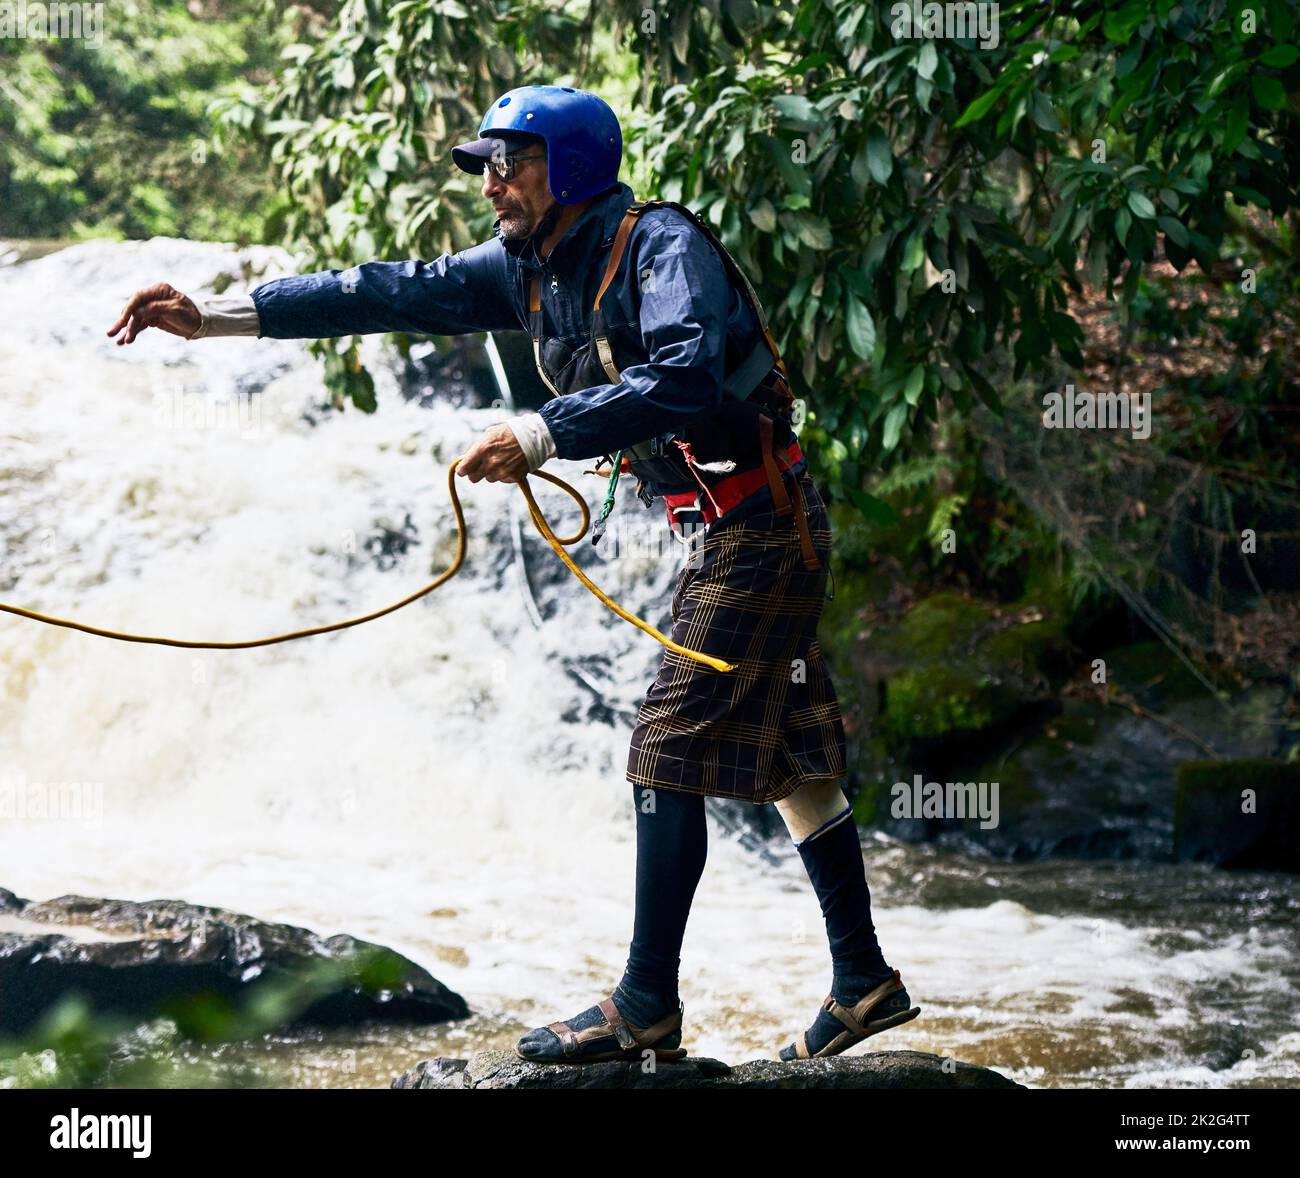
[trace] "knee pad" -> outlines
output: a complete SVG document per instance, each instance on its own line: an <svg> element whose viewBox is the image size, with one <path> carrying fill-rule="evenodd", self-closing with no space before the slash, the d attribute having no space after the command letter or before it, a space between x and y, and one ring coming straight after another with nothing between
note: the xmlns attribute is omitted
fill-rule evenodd
<svg viewBox="0 0 1300 1178"><path fill-rule="evenodd" d="M838 781L809 782L790 795L773 803L786 825L792 840L796 843L801 842L849 808L849 803Z"/></svg>

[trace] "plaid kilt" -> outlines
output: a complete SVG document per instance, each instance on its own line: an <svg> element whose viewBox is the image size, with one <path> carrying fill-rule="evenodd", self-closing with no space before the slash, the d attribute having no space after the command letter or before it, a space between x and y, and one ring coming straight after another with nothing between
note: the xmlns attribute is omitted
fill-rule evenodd
<svg viewBox="0 0 1300 1178"><path fill-rule="evenodd" d="M722 673L666 648L659 671L643 702L631 738L626 777L634 784L762 803L783 799L811 780L837 779L846 773L845 735L839 703L815 635L825 599L832 539L828 514L811 478L804 471L799 479L813 545L824 566L815 572L805 568L794 520L774 513L768 489L758 492L767 502L754 513L710 526L679 576L672 602L674 642L736 664L736 670ZM796 476L783 473L788 489Z"/></svg>

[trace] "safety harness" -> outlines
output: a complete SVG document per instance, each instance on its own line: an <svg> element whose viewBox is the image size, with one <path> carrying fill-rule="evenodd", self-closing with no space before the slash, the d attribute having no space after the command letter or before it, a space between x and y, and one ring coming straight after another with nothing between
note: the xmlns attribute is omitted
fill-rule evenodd
<svg viewBox="0 0 1300 1178"><path fill-rule="evenodd" d="M592 310L592 338L588 345L611 382L623 380L600 309L603 296L614 278L639 215L651 208L669 207L687 216L713 246L757 317L762 335L750 353L723 381L723 401L748 403L755 411L761 463L738 471L736 460L698 461L691 439L668 433L605 455L610 465L606 496L591 539L598 544L613 506L619 477L623 472L638 475L637 494L649 508L655 498L646 491L646 481L666 476L679 482L694 479L701 490L663 494L670 526L679 536L688 524L701 520L707 527L767 484L778 516L792 518L798 531L804 565L812 571L822 567L814 548L798 479L793 480L793 505L782 476L804 457L796 440L778 452L774 428L777 417L789 425L793 415L794 401L783 362L759 300L746 275L707 224L689 208L675 201L647 200L631 204L619 225ZM535 362L539 376L555 396L562 395L542 363L541 276L533 275L528 290L529 319Z"/></svg>

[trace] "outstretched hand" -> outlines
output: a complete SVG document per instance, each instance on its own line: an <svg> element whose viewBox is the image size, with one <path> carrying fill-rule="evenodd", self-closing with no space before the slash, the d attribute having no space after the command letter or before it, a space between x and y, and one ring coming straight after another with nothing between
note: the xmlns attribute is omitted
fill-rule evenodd
<svg viewBox="0 0 1300 1178"><path fill-rule="evenodd" d="M140 290L129 300L118 320L106 333L110 338L125 326L127 332L116 341L119 346L133 342L142 331L151 326L157 327L169 333L189 339L202 323L200 312L191 299L167 283L160 283Z"/></svg>
<svg viewBox="0 0 1300 1178"><path fill-rule="evenodd" d="M499 424L486 431L461 458L456 473L475 483L483 479L492 482L520 482L529 472L527 459L511 428L505 424Z"/></svg>

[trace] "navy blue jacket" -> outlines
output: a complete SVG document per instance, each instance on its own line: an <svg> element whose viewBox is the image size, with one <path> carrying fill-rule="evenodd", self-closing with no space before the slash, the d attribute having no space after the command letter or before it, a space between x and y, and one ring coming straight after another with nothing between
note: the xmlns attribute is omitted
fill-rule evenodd
<svg viewBox="0 0 1300 1178"><path fill-rule="evenodd" d="M672 209L651 209L639 217L615 277L602 299L602 311L623 379L555 397L540 408L561 459L593 459L658 435L675 433L690 419L720 406L722 378L761 338L757 319L741 292L734 287L713 247L693 224ZM320 338L394 331L450 335L528 327L527 286L532 274L540 274L545 340L579 348L591 338L591 310L617 228L635 194L621 182L586 208L543 261L538 254L538 239L505 240L496 222L493 239L432 261L366 262L355 267L273 280L252 290L263 337Z"/></svg>

